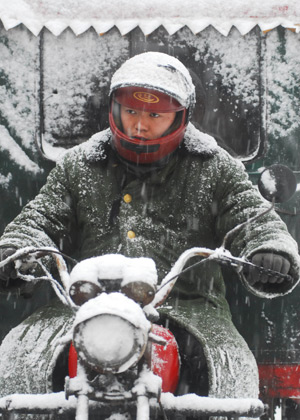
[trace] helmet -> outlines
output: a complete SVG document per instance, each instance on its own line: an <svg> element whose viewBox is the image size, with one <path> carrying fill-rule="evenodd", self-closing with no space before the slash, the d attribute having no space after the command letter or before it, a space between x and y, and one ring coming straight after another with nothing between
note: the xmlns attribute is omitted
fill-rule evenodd
<svg viewBox="0 0 300 420"><path fill-rule="evenodd" d="M120 156L128 161L140 164L151 164L155 162L165 161L181 144L195 101L195 91L190 74L184 65L175 58L163 53L147 52L133 57L124 63L113 75L110 88L110 102L109 121L112 133L112 145ZM132 138L123 132L120 111L120 105L137 110L153 113L176 113L175 119L171 126L161 137L148 140Z"/></svg>

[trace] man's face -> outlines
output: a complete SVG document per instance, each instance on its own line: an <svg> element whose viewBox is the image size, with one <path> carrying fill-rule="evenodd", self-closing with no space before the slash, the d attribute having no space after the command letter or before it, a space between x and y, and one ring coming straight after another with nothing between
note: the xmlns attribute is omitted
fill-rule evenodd
<svg viewBox="0 0 300 420"><path fill-rule="evenodd" d="M128 136L132 138L136 138L140 139L147 140L157 139L163 136L166 131L170 128L175 119L176 114L175 112L167 113L160 113L148 112L140 110L132 109L121 105L121 119L123 127L124 133Z"/></svg>

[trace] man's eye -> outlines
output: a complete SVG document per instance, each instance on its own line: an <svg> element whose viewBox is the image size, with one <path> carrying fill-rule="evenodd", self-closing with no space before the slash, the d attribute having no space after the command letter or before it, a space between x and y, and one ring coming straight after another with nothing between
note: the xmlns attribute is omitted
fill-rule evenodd
<svg viewBox="0 0 300 420"><path fill-rule="evenodd" d="M150 116L154 118L158 118L160 115L156 113L151 113Z"/></svg>
<svg viewBox="0 0 300 420"><path fill-rule="evenodd" d="M126 112L131 115L134 115L136 112L134 110L128 109L127 108Z"/></svg>

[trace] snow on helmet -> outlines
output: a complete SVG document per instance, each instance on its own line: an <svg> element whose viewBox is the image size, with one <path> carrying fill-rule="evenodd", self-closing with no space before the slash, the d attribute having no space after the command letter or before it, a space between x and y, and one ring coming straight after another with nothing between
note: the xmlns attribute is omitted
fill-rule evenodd
<svg viewBox="0 0 300 420"><path fill-rule="evenodd" d="M112 77L110 89L110 104L109 121L112 132L112 143L114 148L120 156L129 161L141 164L150 164L165 159L178 148L183 139L186 127L195 102L195 89L190 75L186 67L177 59L164 53L148 52L133 57L123 64ZM167 132L161 138L144 140L129 137L122 130L122 125L120 115L120 105L148 112L163 113L176 112L175 120Z"/></svg>

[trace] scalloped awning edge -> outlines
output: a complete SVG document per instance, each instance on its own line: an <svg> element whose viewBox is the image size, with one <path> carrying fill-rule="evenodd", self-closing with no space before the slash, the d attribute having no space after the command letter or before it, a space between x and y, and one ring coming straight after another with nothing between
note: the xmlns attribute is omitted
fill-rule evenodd
<svg viewBox="0 0 300 420"><path fill-rule="evenodd" d="M38 36L44 26L54 35L59 36L65 29L70 28L77 37L92 27L98 33L102 35L114 27L118 29L121 35L126 35L138 26L145 36L149 35L161 26L165 28L169 35L173 35L179 30L186 26L195 34L202 32L209 26L213 27L224 36L228 36L233 26L239 31L242 36L250 32L255 26L259 26L263 32L267 32L279 26L292 30L298 34L300 31L300 24L286 19L268 19L264 20L258 19L239 19L227 21L223 21L220 19L191 19L187 20L175 19L159 19L129 20L129 19L105 21L97 20L83 21L85 20L66 20L60 19L43 22L31 19L30 21L25 19L23 21L3 15L0 18L6 31L14 28L19 25L23 24L33 35Z"/></svg>

